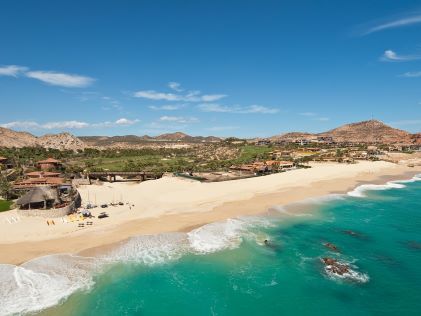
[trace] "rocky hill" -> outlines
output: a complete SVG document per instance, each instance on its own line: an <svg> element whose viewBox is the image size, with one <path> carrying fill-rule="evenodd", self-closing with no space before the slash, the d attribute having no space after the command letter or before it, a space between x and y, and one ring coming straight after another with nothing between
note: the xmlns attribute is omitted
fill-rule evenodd
<svg viewBox="0 0 421 316"><path fill-rule="evenodd" d="M357 143L372 142L389 144L396 143L411 143L411 134L405 131L393 128L377 120L370 120L356 123L348 124L342 126L324 133L318 134L318 136L328 136L333 138L337 142L352 142Z"/></svg>
<svg viewBox="0 0 421 316"><path fill-rule="evenodd" d="M0 147L15 147L19 148L24 147L33 147L38 145L37 141L37 137L29 133L25 132L19 132L15 131L5 128L0 127Z"/></svg>
<svg viewBox="0 0 421 316"><path fill-rule="evenodd" d="M50 134L42 136L37 139L38 145L45 148L52 148L62 150L73 150L75 151L79 149L84 149L87 147L85 143L75 136L71 134L67 133L61 133L59 134Z"/></svg>
<svg viewBox="0 0 421 316"><path fill-rule="evenodd" d="M344 125L326 132L315 134L297 132L284 134L271 137L270 140L278 140L293 141L299 139L312 139L320 137L331 137L336 142L365 143L400 144L421 144L421 134L411 134L405 131L391 127L378 120L368 120Z"/></svg>
<svg viewBox="0 0 421 316"><path fill-rule="evenodd" d="M0 147L5 147L9 148L14 147L18 148L27 147L40 147L57 149L62 150L71 150L84 149L86 146L86 144L75 136L68 133L55 134L51 134L38 137L26 132L20 132L0 127Z"/></svg>

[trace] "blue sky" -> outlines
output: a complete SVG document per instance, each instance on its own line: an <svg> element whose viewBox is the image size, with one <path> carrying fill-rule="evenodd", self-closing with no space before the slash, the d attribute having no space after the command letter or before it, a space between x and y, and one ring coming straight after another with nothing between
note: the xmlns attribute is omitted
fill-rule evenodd
<svg viewBox="0 0 421 316"><path fill-rule="evenodd" d="M79 135L155 135L167 132L181 131L194 135L238 136L243 137L268 136L288 131L324 131L342 124L374 117L399 128L415 132L421 132L421 1L256 1L28 1L0 1L0 126L31 132L38 135L66 131Z"/></svg>

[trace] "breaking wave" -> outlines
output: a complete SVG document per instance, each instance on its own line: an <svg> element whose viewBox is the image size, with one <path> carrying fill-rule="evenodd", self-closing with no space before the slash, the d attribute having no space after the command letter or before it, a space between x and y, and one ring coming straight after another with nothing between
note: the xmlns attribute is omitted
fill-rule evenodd
<svg viewBox="0 0 421 316"><path fill-rule="evenodd" d="M179 259L186 254L200 255L238 247L243 239L253 235L252 228L272 225L269 219L254 217L245 217L207 224L188 233L171 233L133 237L107 253L96 258L91 258L68 254L51 255L35 259L18 266L6 264L0 264L0 316L33 313L59 304L65 301L69 296L78 291L88 291L94 284L94 276L104 270L105 267L118 263L134 263L148 265L162 264Z"/></svg>
<svg viewBox="0 0 421 316"><path fill-rule="evenodd" d="M421 175L417 175L412 178L407 180L398 180L390 181L385 184L381 185L377 184L367 184L361 185L357 187L353 190L347 193L348 196L357 197L366 197L366 191L377 191L393 189L400 189L405 188L407 183L412 183L417 181L421 181Z"/></svg>
<svg viewBox="0 0 421 316"><path fill-rule="evenodd" d="M11 315L34 312L56 305L62 302L73 293L80 290L87 290L93 285L92 272L97 269L96 259L64 254L60 255L52 255L38 258L18 266L4 264L0 264L0 315Z"/></svg>

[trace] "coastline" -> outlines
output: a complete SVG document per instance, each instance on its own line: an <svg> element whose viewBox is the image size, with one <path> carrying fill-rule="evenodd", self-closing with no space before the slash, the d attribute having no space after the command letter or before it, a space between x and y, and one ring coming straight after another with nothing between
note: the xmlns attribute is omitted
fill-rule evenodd
<svg viewBox="0 0 421 316"><path fill-rule="evenodd" d="M215 203L209 203L209 199L215 199L214 195L197 196L190 208L186 208L185 196L178 192L174 192L182 201L173 198L173 203L166 209L162 209L153 212L147 208L139 217L137 212L126 216L123 209L121 218L114 224L99 226L94 229L87 229L68 232L64 231L52 236L48 236L48 231L40 240L30 241L30 234L25 236L18 242L4 242L6 232L0 233L0 263L13 264L17 265L41 256L60 253L73 253L85 256L94 256L120 244L131 237L139 235L149 235L170 232L186 232L200 226L234 217L265 214L272 206L283 206L308 199L317 198L331 194L345 193L362 184L382 184L388 181L409 178L420 172L420 167L413 168L384 162L364 162L357 165L343 165L331 164L322 166L317 164L311 169L291 171L286 173L242 180L234 180L227 184L216 183L203 189L200 184L184 180L172 179L159 182L144 182L143 187L147 193L160 189L167 190L169 184L180 186L181 182L185 185L185 189L194 188L206 192L210 189L218 191L221 198ZM161 205L171 204L171 195L160 201ZM87 191L91 187L83 188L81 194L86 197ZM99 191L107 191L106 187L94 186ZM125 190L130 185L125 183ZM159 205L152 205L152 209Z"/></svg>

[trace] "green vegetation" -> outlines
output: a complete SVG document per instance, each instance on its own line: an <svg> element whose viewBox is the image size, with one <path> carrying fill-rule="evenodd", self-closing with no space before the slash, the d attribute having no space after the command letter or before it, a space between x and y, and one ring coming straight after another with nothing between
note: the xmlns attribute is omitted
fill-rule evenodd
<svg viewBox="0 0 421 316"><path fill-rule="evenodd" d="M0 212L6 211L10 210L10 208L13 203L12 201L0 200Z"/></svg>
<svg viewBox="0 0 421 316"><path fill-rule="evenodd" d="M12 161L19 176L23 176L23 166L25 166L25 172L35 170L37 161L51 157L62 161L65 166L64 172L70 175L77 172L90 171L141 171L158 172L207 171L227 170L232 165L245 164L260 160L270 159L269 153L274 149L270 146L257 146L248 144L237 139L233 139L228 142L193 146L185 148L174 148L152 147L136 149L87 149L75 152L46 149L40 147L32 148L24 148L0 149L0 155L8 158ZM230 141L239 142L234 144Z"/></svg>

